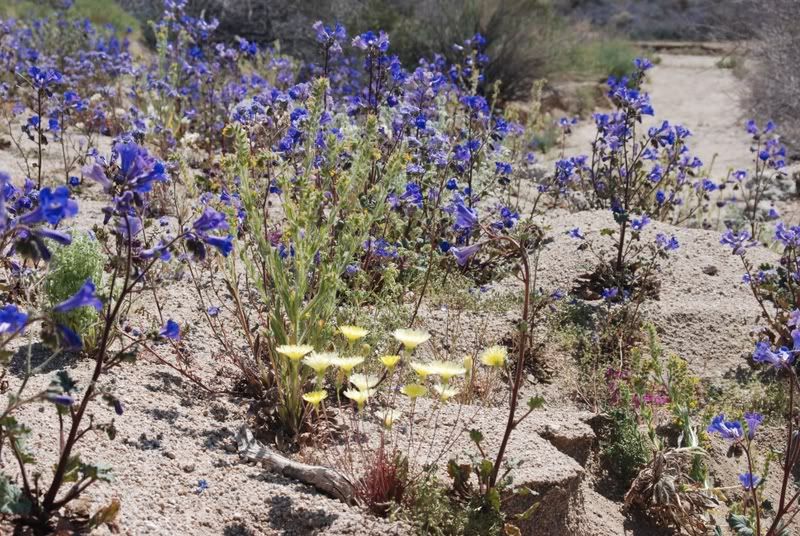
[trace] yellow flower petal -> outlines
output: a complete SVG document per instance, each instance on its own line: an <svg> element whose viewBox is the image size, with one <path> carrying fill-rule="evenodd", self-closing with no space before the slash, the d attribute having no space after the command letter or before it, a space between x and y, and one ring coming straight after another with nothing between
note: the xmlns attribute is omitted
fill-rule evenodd
<svg viewBox="0 0 800 536"><path fill-rule="evenodd" d="M339 326L339 331L347 340L352 342L362 338L366 336L369 332L369 331L361 327L349 325Z"/></svg>
<svg viewBox="0 0 800 536"><path fill-rule="evenodd" d="M427 389L423 385L417 384L408 384L402 387L401 392L413 400L418 397L423 396L427 393Z"/></svg>
<svg viewBox="0 0 800 536"><path fill-rule="evenodd" d="M318 390L303 394L302 397L305 401L311 403L315 407L317 407L321 401L327 398L327 392L322 390Z"/></svg>
<svg viewBox="0 0 800 536"><path fill-rule="evenodd" d="M309 345L283 345L276 347L276 351L281 354L287 356L290 360L295 361L299 360L306 355L313 351L313 347Z"/></svg>
<svg viewBox="0 0 800 536"><path fill-rule="evenodd" d="M321 353L313 352L302 359L303 364L314 370L317 375L322 375L326 369L334 364L334 360L338 357L336 353Z"/></svg>
<svg viewBox="0 0 800 536"><path fill-rule="evenodd" d="M346 374L349 374L353 368L363 363L365 358L358 356L354 356L352 357L338 357L333 360L333 365L337 367L341 370Z"/></svg>
<svg viewBox="0 0 800 536"><path fill-rule="evenodd" d="M407 329L398 329L393 332L393 337L401 343L403 344L406 350L411 351L421 344L425 342L430 338L430 334L419 330Z"/></svg>
<svg viewBox="0 0 800 536"><path fill-rule="evenodd" d="M458 393L458 389L441 385L435 385L434 389L439 395L441 401L446 401L454 396Z"/></svg>
<svg viewBox="0 0 800 536"><path fill-rule="evenodd" d="M385 355L380 357L380 360L385 367L390 370L393 370L400 360L402 356L396 355Z"/></svg>
<svg viewBox="0 0 800 536"><path fill-rule="evenodd" d="M356 389L349 389L342 392L346 397L356 402L360 410L363 407L370 395L369 391L363 391Z"/></svg>
<svg viewBox="0 0 800 536"><path fill-rule="evenodd" d="M507 352L506 348L499 346L492 346L483 351L480 356L481 361L484 365L492 367L502 367L507 359Z"/></svg>

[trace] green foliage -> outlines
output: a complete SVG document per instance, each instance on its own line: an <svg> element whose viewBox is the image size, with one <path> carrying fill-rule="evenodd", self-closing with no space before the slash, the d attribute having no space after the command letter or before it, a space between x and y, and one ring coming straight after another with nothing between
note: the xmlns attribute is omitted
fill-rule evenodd
<svg viewBox="0 0 800 536"><path fill-rule="evenodd" d="M71 245L55 248L44 282L45 298L49 308L65 300L77 292L87 279L91 279L98 289L101 288L103 271L105 260L101 247L98 241L84 233L74 232ZM91 349L94 344L99 315L93 307L81 307L65 313L54 314L53 320L68 327L80 335L83 340L86 349Z"/></svg>
<svg viewBox="0 0 800 536"><path fill-rule="evenodd" d="M257 355L258 377L268 386L277 381L280 397L278 412L281 421L293 434L301 430L304 413L302 388L310 373L274 351L277 346L287 344L311 345L320 352L330 347L339 299L348 285L343 276L348 265L355 261L373 226L386 210L385 200L389 187L402 181L404 169L397 152L385 162L380 178L371 172L381 155L377 145L377 118L370 116L359 135L341 140L332 135L328 138L324 165L315 180L297 180L296 170L290 166L272 171L280 188L285 192L280 208L283 216L280 245L270 243L265 222L269 220L263 211L271 209L263 201L268 189L257 182L259 161L272 162L269 153L259 160L252 152L246 133L237 127L234 131L236 153L227 163L229 178L241 177L241 197L249 224L246 235L237 247L248 274L259 292L258 308L265 311L268 323L261 335L268 343L265 352L269 367ZM320 79L315 84L312 98L309 102L309 128L317 128L324 108L325 79ZM311 177L315 153L314 137L308 137L304 167L307 176ZM352 164L344 174L336 167L347 149L353 154ZM229 262L229 281L236 281L235 267ZM326 192L336 201L324 209Z"/></svg>
<svg viewBox="0 0 800 536"><path fill-rule="evenodd" d="M596 79L610 76L619 77L631 74L634 59L638 54L636 47L628 41L616 38L596 38L580 42L566 51L555 68L563 75L567 75L571 78Z"/></svg>
<svg viewBox="0 0 800 536"><path fill-rule="evenodd" d="M100 26L111 25L118 31L124 31L129 28L135 30L139 29L139 23L137 19L126 11L114 0L75 0L74 4L68 11L69 17L77 19L88 19L94 24ZM32 19L39 18L52 14L55 7L64 3L59 0L51 1L12 0L0 4L0 16L7 17L23 17Z"/></svg>
<svg viewBox="0 0 800 536"><path fill-rule="evenodd" d="M479 32L487 38L490 62L486 70L487 85L500 81L502 100L528 99L535 80L573 77L595 80L612 75L618 76L628 72L636 53L635 48L627 41L586 34L585 28L577 28L556 12L550 0L427 0L420 2L400 2L388 0L369 0L347 25L357 31L382 27L391 36L392 48L406 62L413 64L421 57L429 57L438 52L453 56L452 44L462 42Z"/></svg>
<svg viewBox="0 0 800 536"><path fill-rule="evenodd" d="M408 503L403 509L396 512L394 517L404 520L411 525L415 534L435 536L454 536L463 534L467 520L465 511L462 506L453 501L445 486L438 481L435 476L428 476L412 482L412 486L408 493L409 499Z"/></svg>
<svg viewBox="0 0 800 536"><path fill-rule="evenodd" d="M632 411L621 407L610 412L609 416L611 420L608 436L603 442L602 450L603 456L607 463L610 473L625 487L631 482L638 472L650 459L650 449L645 435L640 431L636 416Z"/></svg>

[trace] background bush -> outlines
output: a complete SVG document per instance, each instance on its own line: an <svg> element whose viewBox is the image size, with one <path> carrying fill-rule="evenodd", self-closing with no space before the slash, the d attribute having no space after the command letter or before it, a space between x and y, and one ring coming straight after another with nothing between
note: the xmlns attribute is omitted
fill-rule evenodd
<svg viewBox="0 0 800 536"><path fill-rule="evenodd" d="M44 282L46 302L49 306L53 306L65 300L77 292L89 277L100 290L105 259L99 242L85 233L74 232L71 245L55 248ZM92 347L99 313L92 307L80 307L66 313L54 313L54 320L58 323L65 325L81 336L87 349Z"/></svg>

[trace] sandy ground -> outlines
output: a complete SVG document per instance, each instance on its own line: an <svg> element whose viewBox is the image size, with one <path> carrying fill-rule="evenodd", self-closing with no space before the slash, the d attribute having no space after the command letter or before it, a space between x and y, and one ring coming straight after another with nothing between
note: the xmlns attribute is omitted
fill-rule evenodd
<svg viewBox="0 0 800 536"><path fill-rule="evenodd" d="M114 419L119 432L115 442L97 434L81 446L85 458L112 465L116 481L92 487L84 507L91 511L117 497L123 503L118 527L124 535L214 535L407 534L406 526L380 519L324 496L307 487L241 461L235 450L234 435L247 416L250 400L227 396L209 397L166 367L144 358L134 366L121 367L106 379L122 398L126 412L116 417L111 409L98 405L94 411L99 422ZM757 324L755 301L741 283L741 261L720 245L718 232L653 225L645 235L649 240L656 231L675 234L683 246L663 266L661 299L646 306L647 317L657 325L666 348L688 359L694 372L711 382L720 382L745 365L751 346L749 331ZM619 506L591 487L584 470L594 437L584 411L569 400L570 379L562 376L548 386L530 382L525 394L544 394L548 410L535 414L513 439L508 456L524 462L519 478L547 497L551 517L537 529L527 526L525 534L643 535L654 533L626 519ZM693 151L708 163L716 156L715 170L746 167L751 160L737 96L738 82L731 71L717 68L713 57L661 55L661 63L652 70L650 87L657 118L683 123L695 133ZM606 213L588 212L573 214L554 212L545 218L555 239L542 256L542 287L569 289L575 276L591 267L591 261L564 232L578 225L592 237L609 221ZM460 322L459 352L499 341L513 329L514 309L499 313L488 310L470 311ZM203 325L188 323L184 345L194 356L196 373L210 382L230 385L224 362L220 360ZM481 428L493 446L503 427L502 410L452 406L441 412L441 423L451 427L457 436L472 427ZM42 468L53 461L53 410L30 407L21 416L34 429L30 445L39 455ZM163 289L172 317L182 323L197 315L198 307L185 278L165 282ZM431 424L430 416L439 410L429 409L419 422L418 437L431 437L435 452L450 451L447 435L436 435L439 424ZM420 325L437 336L452 328L440 307L423 307ZM567 155L587 151L592 127L583 121L568 142ZM63 362L74 378L85 385L91 369L87 362L73 359ZM99 203L84 202L78 227L87 228L100 218ZM0 150L0 169L15 170L13 153ZM721 445L714 446L726 472L735 479L735 462L725 461ZM569 356L555 356L555 369L565 375L570 373ZM52 377L52 370L33 379L33 387L45 387ZM18 385L21 356L17 356L10 386ZM768 250L753 254L762 261L776 259ZM495 290L514 292L513 282L500 283ZM561 511L577 497L574 513ZM708 275L702 269L713 264L717 275ZM396 434L405 440L410 431L399 428ZM203 492L197 488L201 479L209 485ZM459 449L451 454L475 454Z"/></svg>

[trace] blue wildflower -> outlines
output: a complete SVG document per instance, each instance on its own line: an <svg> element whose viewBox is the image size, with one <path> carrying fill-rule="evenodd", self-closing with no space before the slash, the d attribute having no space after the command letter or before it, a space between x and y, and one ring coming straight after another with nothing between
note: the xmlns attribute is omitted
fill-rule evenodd
<svg viewBox="0 0 800 536"><path fill-rule="evenodd" d="M481 247L481 243L476 243L470 246L456 247L451 247L449 251L452 251L456 259L457 264L462 267L466 265L470 258L476 254Z"/></svg>
<svg viewBox="0 0 800 536"><path fill-rule="evenodd" d="M57 313L64 313L80 307L89 306L94 307L97 311L101 311L103 306L101 301L95 294L96 288L91 278L87 278L83 285L74 295L55 306L52 310Z"/></svg>
<svg viewBox="0 0 800 536"><path fill-rule="evenodd" d="M744 436L742 426L740 422L736 421L725 421L724 414L719 414L713 418L711 423L707 428L707 433L717 433L724 439L731 441L740 441Z"/></svg>
<svg viewBox="0 0 800 536"><path fill-rule="evenodd" d="M25 327L28 317L27 313L20 311L16 305L12 304L8 304L0 307L0 333L4 333L11 334L21 332Z"/></svg>
<svg viewBox="0 0 800 536"><path fill-rule="evenodd" d="M160 337L171 339L176 341L180 339L180 327L176 321L169 319L159 332Z"/></svg>
<svg viewBox="0 0 800 536"><path fill-rule="evenodd" d="M761 478L749 472L738 475L739 480L741 484L746 491L751 491L759 486Z"/></svg>

